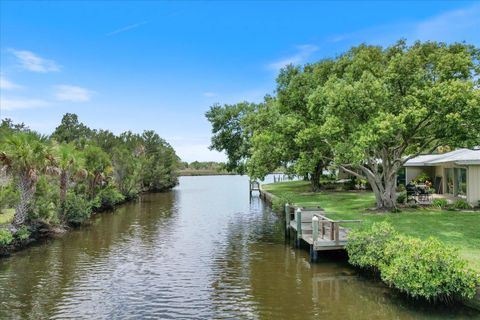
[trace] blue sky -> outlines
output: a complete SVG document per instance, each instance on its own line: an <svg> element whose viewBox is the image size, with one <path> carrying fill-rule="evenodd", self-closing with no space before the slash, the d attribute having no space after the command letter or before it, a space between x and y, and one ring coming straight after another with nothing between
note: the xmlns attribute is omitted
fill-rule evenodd
<svg viewBox="0 0 480 320"><path fill-rule="evenodd" d="M108 129L116 133L128 130L138 132L152 128L173 145L182 159L187 161L202 160L225 160L222 154L208 150L210 138L210 126L203 115L213 103L233 103L245 100L258 101L275 89L275 77L280 67L288 63L299 64L337 55L352 46L363 42L388 46L400 38L414 40L464 41L480 46L480 2L406 2L273 2L235 2L83 1L46 1L38 2L1 0L0 5L0 106L2 118L9 117L43 133L52 133L65 112L74 112L88 127Z"/></svg>

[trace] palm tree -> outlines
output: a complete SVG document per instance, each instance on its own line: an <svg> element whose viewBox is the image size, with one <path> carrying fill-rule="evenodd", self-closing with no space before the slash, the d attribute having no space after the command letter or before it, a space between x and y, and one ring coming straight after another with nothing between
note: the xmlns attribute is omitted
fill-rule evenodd
<svg viewBox="0 0 480 320"><path fill-rule="evenodd" d="M58 174L60 178L60 202L61 218L64 219L64 210L68 186L70 180L72 175L76 175L83 172L82 167L83 163L83 159L80 152L79 152L72 143L68 144L64 143L55 146L54 151L55 162L55 166L58 171Z"/></svg>
<svg viewBox="0 0 480 320"><path fill-rule="evenodd" d="M27 131L29 132L19 132L7 134L1 141L0 161L5 167L8 173L14 177L18 189L20 193L20 201L16 206L13 224L19 226L25 223L38 180L38 175L47 168L49 163L53 160L50 155L48 146L46 142L46 138L36 133Z"/></svg>

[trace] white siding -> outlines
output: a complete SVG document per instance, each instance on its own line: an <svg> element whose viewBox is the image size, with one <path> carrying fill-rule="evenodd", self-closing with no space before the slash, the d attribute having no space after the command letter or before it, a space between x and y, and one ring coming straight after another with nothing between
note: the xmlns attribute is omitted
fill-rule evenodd
<svg viewBox="0 0 480 320"><path fill-rule="evenodd" d="M476 206L479 205L480 197L480 166L478 165L472 165L468 167L467 178L467 201Z"/></svg>

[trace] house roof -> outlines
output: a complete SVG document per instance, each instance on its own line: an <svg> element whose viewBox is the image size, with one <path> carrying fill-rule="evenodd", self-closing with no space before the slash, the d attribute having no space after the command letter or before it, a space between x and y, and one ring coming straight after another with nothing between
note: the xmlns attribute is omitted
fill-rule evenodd
<svg viewBox="0 0 480 320"><path fill-rule="evenodd" d="M448 163L452 163L460 165L480 165L480 149L470 150L472 149L459 149L447 153L441 154L420 155L407 161L403 166L433 166L439 164Z"/></svg>

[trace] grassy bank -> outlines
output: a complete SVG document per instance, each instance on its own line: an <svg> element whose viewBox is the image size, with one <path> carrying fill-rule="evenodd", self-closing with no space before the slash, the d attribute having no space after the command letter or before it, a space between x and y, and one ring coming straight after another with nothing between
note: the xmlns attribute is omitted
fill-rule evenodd
<svg viewBox="0 0 480 320"><path fill-rule="evenodd" d="M293 204L301 206L319 206L325 209L329 217L336 219L361 219L367 222L387 221L393 225L399 232L424 239L433 236L450 245L457 247L461 256L467 260L472 268L480 272L480 212L462 212L427 209L406 209L399 213L375 213L368 210L376 205L373 193L369 192L324 192L314 193L310 192L310 183L302 181L288 182L264 185L265 190L277 196L287 199Z"/></svg>

